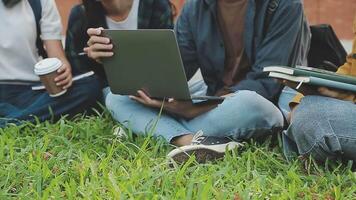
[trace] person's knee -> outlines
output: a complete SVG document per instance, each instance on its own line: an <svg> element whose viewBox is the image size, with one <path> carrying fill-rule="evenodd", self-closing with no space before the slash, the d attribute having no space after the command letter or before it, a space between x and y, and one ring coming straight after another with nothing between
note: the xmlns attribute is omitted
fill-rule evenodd
<svg viewBox="0 0 356 200"><path fill-rule="evenodd" d="M307 157L311 156L312 158L318 162L324 162L327 160L335 160L342 157L342 148L338 138L334 135L324 135L317 138L310 138L303 143L302 144L300 139L297 143L298 148L299 146L299 154L303 156L303 157Z"/></svg>
<svg viewBox="0 0 356 200"><path fill-rule="evenodd" d="M322 131L317 131L320 127L323 122L321 121L326 120L325 115L326 110L324 110L324 106L321 104L318 106L315 105L315 99L306 97L308 98L303 99L303 100L293 112L291 119L291 123L289 129L289 133L298 143L298 139L302 143L306 144L307 143L315 143L315 139L321 136Z"/></svg>
<svg viewBox="0 0 356 200"><path fill-rule="evenodd" d="M133 103L136 103L127 96L121 95L116 95L110 92L107 96L105 100L105 103L106 107L113 117L114 119L119 120L120 116L123 116L118 113L129 112Z"/></svg>
<svg viewBox="0 0 356 200"><path fill-rule="evenodd" d="M220 106L220 108L224 114L224 117L232 131L229 133L237 140L244 140L253 138L256 139L261 139L274 133L278 132L283 126L284 120L282 114L276 106L271 102L261 96L255 92L251 91L239 91L233 96L226 99Z"/></svg>
<svg viewBox="0 0 356 200"><path fill-rule="evenodd" d="M313 107L309 106L308 104L304 104L299 107L295 110L291 119L291 123L288 130L288 135L296 142L299 147L305 146L309 146L309 147L316 143L316 139L319 137L316 134L316 126L318 126L318 122L316 118L317 118L318 114Z"/></svg>
<svg viewBox="0 0 356 200"><path fill-rule="evenodd" d="M128 104L130 100L129 97L121 95L116 95L110 92L109 92L105 100L105 104L108 109L112 109L116 107L119 107L125 104Z"/></svg>
<svg viewBox="0 0 356 200"><path fill-rule="evenodd" d="M228 105L235 114L236 115L240 115L239 123L244 121L248 124L253 124L255 128L265 128L282 127L284 122L283 116L279 109L271 102L255 92L251 91L238 91L232 99L227 101Z"/></svg>
<svg viewBox="0 0 356 200"><path fill-rule="evenodd" d="M341 145L337 136L333 133L328 125L330 125L326 116L325 105L321 104L315 105L316 99L312 98L306 98L298 107L294 112L288 132L288 136L295 142L298 148L299 154L303 156L311 156L318 161L323 162L327 159L335 159L338 155L341 150Z"/></svg>
<svg viewBox="0 0 356 200"><path fill-rule="evenodd" d="M336 111L334 110L329 110L329 109L332 105L332 103L329 98L327 98L319 96L305 96L295 110L294 115L294 116L298 116L298 120L302 120L305 118L315 118L323 115L327 111L328 113Z"/></svg>

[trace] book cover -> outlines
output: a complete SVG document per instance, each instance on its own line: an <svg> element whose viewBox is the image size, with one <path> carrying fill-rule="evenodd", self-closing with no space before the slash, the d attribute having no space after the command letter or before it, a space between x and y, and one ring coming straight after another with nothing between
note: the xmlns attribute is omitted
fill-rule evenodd
<svg viewBox="0 0 356 200"><path fill-rule="evenodd" d="M329 80L346 83L356 85L356 77L345 75L338 74L330 71L324 70L308 67L299 66L295 68L288 67L282 66L272 66L270 67L265 67L264 70L266 72L275 72L282 73L294 76L312 77L316 77L324 79Z"/></svg>

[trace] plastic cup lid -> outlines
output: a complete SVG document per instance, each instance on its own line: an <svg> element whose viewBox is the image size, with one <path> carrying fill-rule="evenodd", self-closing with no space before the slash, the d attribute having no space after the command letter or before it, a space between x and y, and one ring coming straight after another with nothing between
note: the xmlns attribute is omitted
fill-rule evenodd
<svg viewBox="0 0 356 200"><path fill-rule="evenodd" d="M57 58L49 58L42 60L35 65L34 70L35 74L38 75L45 75L53 72L57 70L62 66L62 62Z"/></svg>

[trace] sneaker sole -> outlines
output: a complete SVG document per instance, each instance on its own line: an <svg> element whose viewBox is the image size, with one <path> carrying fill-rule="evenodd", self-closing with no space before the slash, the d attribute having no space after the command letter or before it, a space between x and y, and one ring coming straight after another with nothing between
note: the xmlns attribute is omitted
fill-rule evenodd
<svg viewBox="0 0 356 200"><path fill-rule="evenodd" d="M196 150L193 150L179 153L171 158L178 164L181 164L187 161L191 156L195 155L195 158L198 163L205 163L208 161L216 160L221 159L224 157L225 153L219 153L215 151L207 149L200 149Z"/></svg>
<svg viewBox="0 0 356 200"><path fill-rule="evenodd" d="M194 148L188 149L180 148L173 150L169 155L168 153L168 157L174 161L179 164L181 164L187 161L193 155L195 155L196 161L199 163L205 163L208 161L218 160L223 158L225 155L226 150L230 151L239 147L242 146L240 143L232 142L225 145L224 144L224 148L219 148L215 149L211 147L207 146L203 146L199 147L200 146L195 146Z"/></svg>

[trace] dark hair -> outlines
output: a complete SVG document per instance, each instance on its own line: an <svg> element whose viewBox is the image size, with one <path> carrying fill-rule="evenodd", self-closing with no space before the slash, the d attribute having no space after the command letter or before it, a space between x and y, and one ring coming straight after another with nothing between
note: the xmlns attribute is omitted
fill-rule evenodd
<svg viewBox="0 0 356 200"><path fill-rule="evenodd" d="M87 17L88 27L95 27L95 28L103 26L104 23L105 25L105 19L106 11L103 6L101 2L96 0L82 0L83 5L85 9L85 12Z"/></svg>

